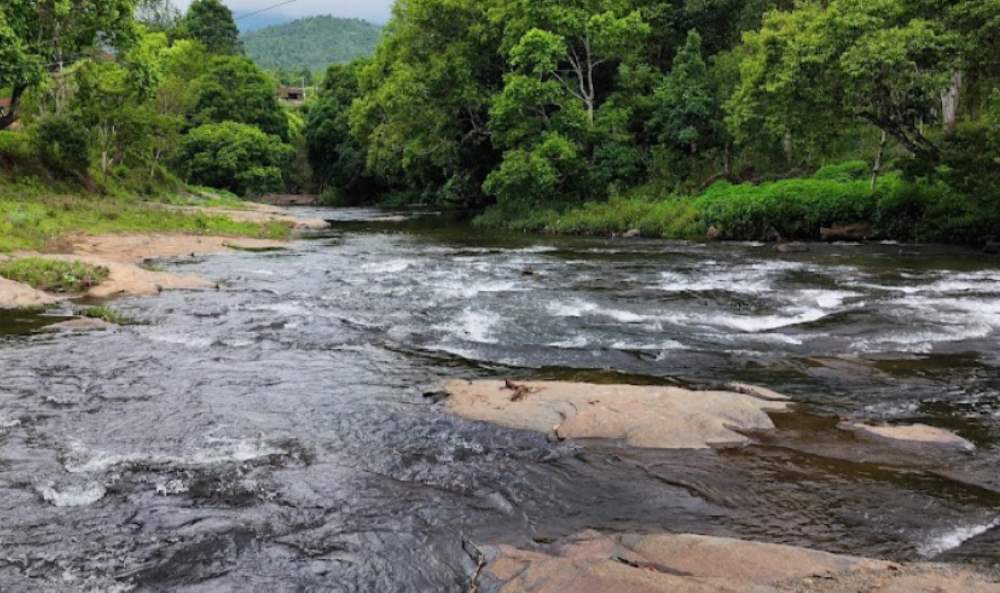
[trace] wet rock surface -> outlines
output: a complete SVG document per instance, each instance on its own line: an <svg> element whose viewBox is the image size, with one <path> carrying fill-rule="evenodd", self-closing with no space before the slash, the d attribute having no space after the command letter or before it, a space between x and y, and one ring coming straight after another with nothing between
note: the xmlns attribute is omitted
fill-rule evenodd
<svg viewBox="0 0 1000 593"><path fill-rule="evenodd" d="M30 286L4 278L0 278L0 309L14 309L35 308L48 306L58 302L58 298L36 289Z"/></svg>
<svg viewBox="0 0 1000 593"><path fill-rule="evenodd" d="M842 424L842 429L856 432L862 435L877 438L884 439L905 445L929 446L951 448L967 451L975 450L975 445L969 441L947 430L922 424L902 425L878 425L850 422Z"/></svg>
<svg viewBox="0 0 1000 593"><path fill-rule="evenodd" d="M775 428L766 412L784 410L787 405L776 392L769 392L770 399L756 397L754 388L745 385L743 391L695 391L674 387L590 384L565 382L451 381L443 386L449 396L445 405L450 412L467 419L486 421L507 427L554 433L559 439L585 439L590 438L619 439L634 447L677 449L698 449L718 445L747 443L751 440L740 432Z"/></svg>
<svg viewBox="0 0 1000 593"><path fill-rule="evenodd" d="M503 545L488 549L491 559L485 567L485 589L505 593L604 593L610 591L637 593L859 593L1000 593L1000 582L996 575L942 565L926 564L903 565L854 556L833 554L791 546L688 534L620 534L606 535L587 530L554 545L530 551Z"/></svg>

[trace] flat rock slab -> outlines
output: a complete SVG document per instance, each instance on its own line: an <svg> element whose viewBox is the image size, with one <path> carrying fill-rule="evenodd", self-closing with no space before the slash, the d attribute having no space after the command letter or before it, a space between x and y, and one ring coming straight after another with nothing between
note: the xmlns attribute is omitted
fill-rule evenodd
<svg viewBox="0 0 1000 593"><path fill-rule="evenodd" d="M106 330L117 328L118 326L100 319L88 318L75 318L69 320L60 322L46 326L42 331L51 332L77 333Z"/></svg>
<svg viewBox="0 0 1000 593"><path fill-rule="evenodd" d="M202 278L147 270L133 264L123 263L89 255L73 255L42 254L33 256L52 260L75 261L91 265L104 267L109 270L109 278L102 283L90 289L85 295L94 298L106 298L114 296L138 296L154 294L164 290L213 288L214 284Z"/></svg>
<svg viewBox="0 0 1000 593"><path fill-rule="evenodd" d="M27 285L0 277L0 309L21 309L43 307L54 304L59 301L56 297Z"/></svg>
<svg viewBox="0 0 1000 593"><path fill-rule="evenodd" d="M605 535L587 530L545 551L524 550L508 546L490 548L487 555L490 559L484 571L486 583L497 583L501 593L604 593L614 591L634 593L856 593L862 591L869 593L999 593L1000 585L987 577L966 569L930 564L903 566L884 561L830 553L791 546L688 534L627 534Z"/></svg>
<svg viewBox="0 0 1000 593"><path fill-rule="evenodd" d="M171 209L192 213L200 213L212 216L226 217L238 222L246 222L258 224L264 224L275 222L286 224L297 230L322 230L330 227L329 223L325 220L317 218L300 218L290 211L280 207L247 202L244 209L234 209L218 207L184 206L170 206Z"/></svg>
<svg viewBox="0 0 1000 593"><path fill-rule="evenodd" d="M71 240L73 254L93 256L108 260L124 263L136 263L151 259L213 254L227 251L231 249L244 250L258 250L288 248L289 242L271 240L214 236L202 236L162 233L164 234L127 234L84 236L77 237Z"/></svg>
<svg viewBox="0 0 1000 593"><path fill-rule="evenodd" d="M587 438L621 439L634 447L676 449L702 449L717 445L750 443L750 439L740 431L775 429L767 411L783 411L790 403L779 394L766 390L756 392L750 386L739 386L739 391L693 391L675 387L589 384L566 382L530 382L510 384L500 381L467 381L455 380L445 384L447 411L464 418L488 422L507 427L555 434L560 438L576 439Z"/></svg>
<svg viewBox="0 0 1000 593"><path fill-rule="evenodd" d="M972 451L975 447L973 443L947 430L922 424L904 425L874 425L858 423L843 423L839 426L845 430L852 431L861 435L891 440L904 444L923 446L932 446Z"/></svg>

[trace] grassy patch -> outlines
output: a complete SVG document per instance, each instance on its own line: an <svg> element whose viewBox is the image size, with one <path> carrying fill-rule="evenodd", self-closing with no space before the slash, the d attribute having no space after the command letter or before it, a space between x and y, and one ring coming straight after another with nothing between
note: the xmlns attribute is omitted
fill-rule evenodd
<svg viewBox="0 0 1000 593"><path fill-rule="evenodd" d="M105 305L91 306L77 312L79 316L87 318L98 319L110 323L118 325L124 325L132 322L131 320L113 309Z"/></svg>
<svg viewBox="0 0 1000 593"><path fill-rule="evenodd" d="M200 186L190 186L189 192L175 193L167 193L156 197L155 201L178 206L195 206L213 208L221 208L233 210L250 210L250 206L244 199L224 189L217 189Z"/></svg>
<svg viewBox="0 0 1000 593"><path fill-rule="evenodd" d="M605 236L637 229L646 237L703 239L713 225L722 239L741 240L771 239L777 236L787 239L819 240L821 228L839 224L870 223L877 236L901 240L977 244L999 236L995 229L1000 228L1000 208L995 201L974 199L940 182L905 181L897 171L882 176L873 192L864 162L852 161L824 167L813 177L782 180L753 185L718 182L697 196L656 198L652 189L638 188L626 196L554 209L529 208L514 210L493 207L475 220L479 225L510 230Z"/></svg>
<svg viewBox="0 0 1000 593"><path fill-rule="evenodd" d="M109 272L107 268L82 263L30 257L0 262L0 275L10 280L23 283L44 291L58 293L78 293L83 292L107 279Z"/></svg>
<svg viewBox="0 0 1000 593"><path fill-rule="evenodd" d="M251 222L237 222L228 217L172 210L131 196L108 196L65 193L46 185L30 181L6 183L0 178L0 253L19 249L42 250L68 233L83 232L94 234L136 232L174 232L194 234L281 239L287 238L291 231L291 225L279 222L262 224Z"/></svg>

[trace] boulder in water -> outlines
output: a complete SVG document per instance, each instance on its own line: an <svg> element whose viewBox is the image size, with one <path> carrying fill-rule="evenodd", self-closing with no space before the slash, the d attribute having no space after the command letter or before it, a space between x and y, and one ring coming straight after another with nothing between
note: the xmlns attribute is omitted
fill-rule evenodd
<svg viewBox="0 0 1000 593"><path fill-rule="evenodd" d="M829 227L824 227L820 229L820 235L824 241L862 241L867 239L874 235L871 225L867 223L856 223L852 224L836 224Z"/></svg>
<svg viewBox="0 0 1000 593"><path fill-rule="evenodd" d="M842 429L852 431L862 436L886 439L904 445L941 447L971 451L975 449L974 444L967 440L947 430L922 424L902 425L877 425L858 423L846 422L839 425Z"/></svg>
<svg viewBox="0 0 1000 593"><path fill-rule="evenodd" d="M449 381L444 387L449 396L445 403L449 412L464 418L489 422L506 427L552 433L561 439L601 438L622 440L634 447L674 449L701 449L716 445L750 443L745 431L775 429L767 412L785 410L789 403L783 396L768 390L755 393L746 385L739 391L695 391L675 387L591 384L567 382Z"/></svg>
<svg viewBox="0 0 1000 593"><path fill-rule="evenodd" d="M775 250L780 253L801 253L810 251L809 246L801 242L788 242L786 243L780 243L775 246Z"/></svg>

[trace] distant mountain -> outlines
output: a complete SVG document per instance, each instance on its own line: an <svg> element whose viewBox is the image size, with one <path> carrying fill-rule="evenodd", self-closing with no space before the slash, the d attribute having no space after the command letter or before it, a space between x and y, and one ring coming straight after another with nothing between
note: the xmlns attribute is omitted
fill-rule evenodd
<svg viewBox="0 0 1000 593"><path fill-rule="evenodd" d="M240 18L236 22L238 29L244 34L261 29L266 27L279 25L287 23L293 20L293 18L279 13L274 13L266 12L256 15Z"/></svg>
<svg viewBox="0 0 1000 593"><path fill-rule="evenodd" d="M360 19L347 19L330 16L317 16L304 18L242 34L241 38L247 54L264 69L296 70L305 67L315 72L322 71L332 63L344 63L369 55L373 52L381 30L379 26Z"/></svg>

